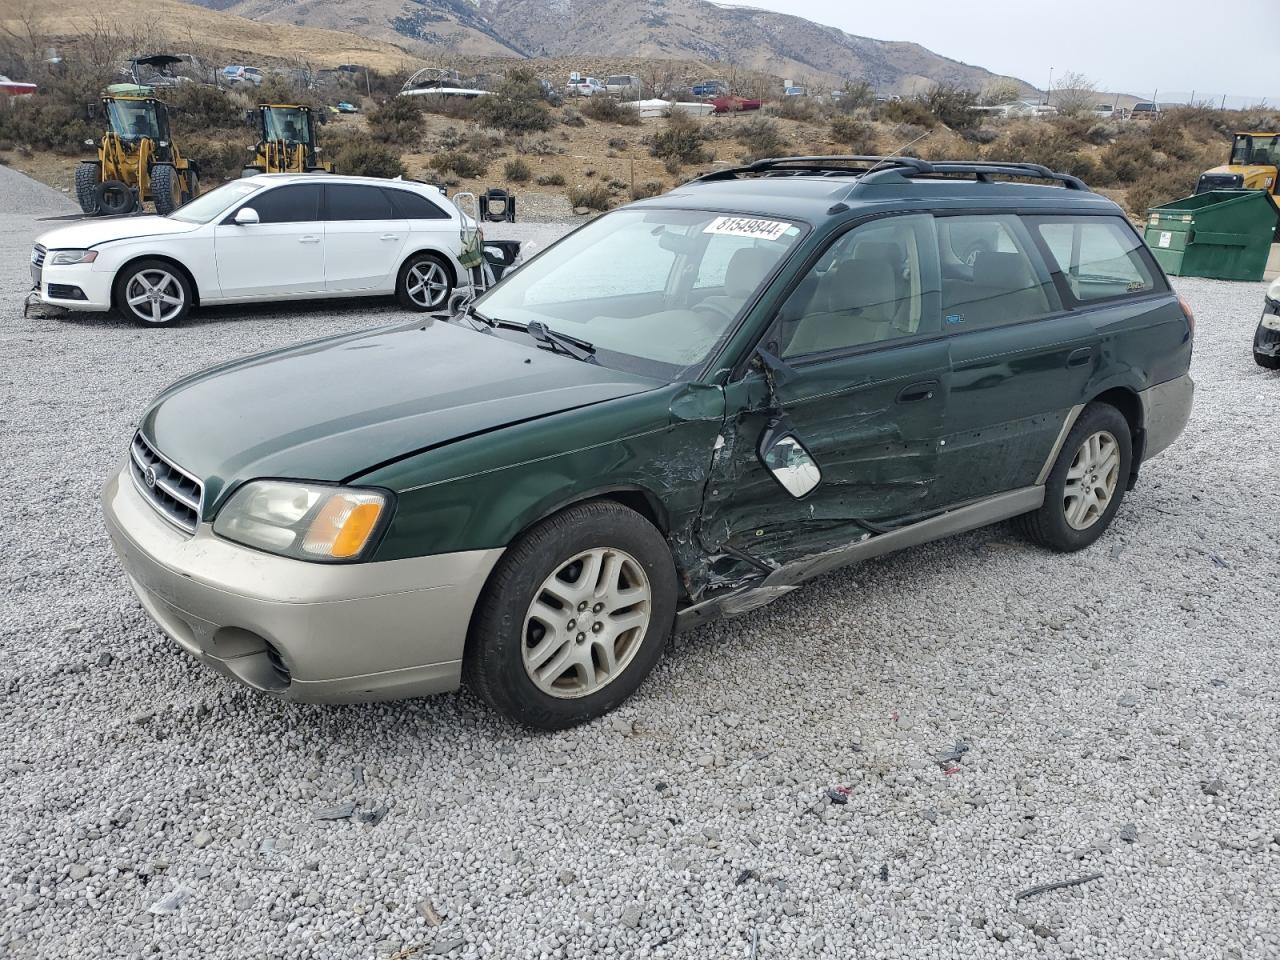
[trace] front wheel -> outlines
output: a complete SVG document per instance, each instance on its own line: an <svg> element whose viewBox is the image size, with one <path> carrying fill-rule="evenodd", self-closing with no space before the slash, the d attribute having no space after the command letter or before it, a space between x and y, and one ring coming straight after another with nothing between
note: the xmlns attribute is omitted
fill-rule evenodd
<svg viewBox="0 0 1280 960"><path fill-rule="evenodd" d="M396 295L401 305L408 309L420 312L446 309L453 287L452 271L440 257L432 254L415 254L403 264L397 278Z"/></svg>
<svg viewBox="0 0 1280 960"><path fill-rule="evenodd" d="M612 501L594 501L569 508L532 528L510 547L499 562L477 606L464 659L468 683L479 696L504 715L527 726L549 730L563 729L605 714L630 697L659 660L674 621L678 585L670 551L661 533L638 513Z"/></svg>
<svg viewBox="0 0 1280 960"><path fill-rule="evenodd" d="M1034 542L1058 552L1073 552L1088 546L1098 539L1111 523L1125 492L1132 467L1132 440L1128 422L1116 408L1104 403L1093 403L1085 407L1066 439L1045 484L1045 501L1039 509L1019 518L1023 532Z"/></svg>
<svg viewBox="0 0 1280 960"><path fill-rule="evenodd" d="M115 286L115 304L118 311L125 317L142 326L175 326L189 313L193 298L193 290L185 275L170 263L160 260L143 260L126 268L117 279Z"/></svg>
<svg viewBox="0 0 1280 960"><path fill-rule="evenodd" d="M150 171L150 189L156 212L165 217L182 203L181 188L181 179L173 166L167 164L155 164Z"/></svg>

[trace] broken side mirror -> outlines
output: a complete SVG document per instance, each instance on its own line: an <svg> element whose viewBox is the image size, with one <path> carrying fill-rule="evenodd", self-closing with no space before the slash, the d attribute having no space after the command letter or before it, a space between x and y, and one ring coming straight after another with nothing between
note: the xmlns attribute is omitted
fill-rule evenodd
<svg viewBox="0 0 1280 960"><path fill-rule="evenodd" d="M821 483L822 475L819 466L785 420L772 421L762 434L758 452L761 461L777 481L793 498L802 499L810 493Z"/></svg>

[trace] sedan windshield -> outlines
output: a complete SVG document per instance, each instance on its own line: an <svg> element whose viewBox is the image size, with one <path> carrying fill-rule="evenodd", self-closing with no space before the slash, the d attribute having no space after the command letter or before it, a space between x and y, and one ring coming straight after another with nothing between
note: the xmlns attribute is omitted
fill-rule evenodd
<svg viewBox="0 0 1280 960"><path fill-rule="evenodd" d="M210 222L240 200L259 189L260 184L251 182L233 181L222 185L186 203L169 214L170 218L194 224L204 224Z"/></svg>
<svg viewBox="0 0 1280 960"><path fill-rule="evenodd" d="M578 230L512 274L475 304L478 311L492 320L523 325L538 321L551 331L593 345L599 362L673 380L704 363L732 332L741 313L801 235L803 229L793 222L687 210L628 208L603 216Z"/></svg>

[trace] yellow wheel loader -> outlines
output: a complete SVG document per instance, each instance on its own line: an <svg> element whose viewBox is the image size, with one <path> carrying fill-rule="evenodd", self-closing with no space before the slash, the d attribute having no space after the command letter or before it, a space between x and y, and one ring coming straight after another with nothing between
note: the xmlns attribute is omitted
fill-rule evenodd
<svg viewBox="0 0 1280 960"><path fill-rule="evenodd" d="M1213 190L1261 190L1274 194L1280 193L1280 134L1264 132L1242 132L1234 134L1230 157L1227 164L1213 168L1200 175L1196 190L1197 194Z"/></svg>
<svg viewBox="0 0 1280 960"><path fill-rule="evenodd" d="M242 176L251 176L258 173L274 173L335 172L333 164L319 160L320 149L317 145L316 120L310 107L294 104L260 104L257 109L257 122L259 130L259 141L253 149L255 158L243 168Z"/></svg>
<svg viewBox="0 0 1280 960"><path fill-rule="evenodd" d="M197 165L182 156L170 133L168 110L163 102L151 96L106 95L101 98L102 111L106 118L107 130L97 142L90 140L85 143L97 149L97 159L80 162L74 176L76 197L83 212L89 215L117 215L130 213L147 200L153 202L157 213L165 215L197 195L199 190Z"/></svg>

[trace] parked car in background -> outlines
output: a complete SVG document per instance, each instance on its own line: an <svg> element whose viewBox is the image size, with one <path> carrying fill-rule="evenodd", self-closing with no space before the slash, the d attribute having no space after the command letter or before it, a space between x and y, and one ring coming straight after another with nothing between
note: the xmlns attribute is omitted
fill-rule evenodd
<svg viewBox="0 0 1280 960"><path fill-rule="evenodd" d="M109 535L147 612L185 650L228 677L280 698L331 702L397 698L454 689L463 678L491 706L532 727L563 728L609 711L637 690L675 631L758 608L836 567L1015 517L1032 542L1063 553L1086 548L1106 532L1143 465L1179 437L1191 410L1192 319L1120 207L1072 177L1029 165L808 156L723 169L595 219L542 252L455 316L332 338L219 366L170 386L146 411L103 500ZM978 231L992 242L968 264L958 251ZM1127 525L1130 537L1143 521L1140 506Z"/></svg>
<svg viewBox="0 0 1280 960"><path fill-rule="evenodd" d="M761 108L763 101L755 98L749 98L733 95L722 95L711 99L714 114L728 113L757 110Z"/></svg>
<svg viewBox="0 0 1280 960"><path fill-rule="evenodd" d="M1130 110L1128 119L1141 121L1152 120L1158 117L1161 113L1159 105L1153 102L1140 102L1135 104Z"/></svg>
<svg viewBox="0 0 1280 960"><path fill-rule="evenodd" d="M808 95L807 88L803 86L793 85L785 87L783 92L785 97L806 96Z"/></svg>
<svg viewBox="0 0 1280 960"><path fill-rule="evenodd" d="M592 77L572 74L565 88L566 95L573 96L592 96L606 93L604 85L597 79Z"/></svg>
<svg viewBox="0 0 1280 960"><path fill-rule="evenodd" d="M36 92L37 86L35 83L15 81L4 75L0 74L0 93L12 97L31 95Z"/></svg>
<svg viewBox="0 0 1280 960"><path fill-rule="evenodd" d="M245 65L228 65L221 70L221 78L223 82L232 85L245 83L254 86L260 86L264 80L264 74L259 68Z"/></svg>
<svg viewBox="0 0 1280 960"><path fill-rule="evenodd" d="M730 93L730 88L724 80L718 79L706 79L694 83L690 88L690 93L693 97L708 99Z"/></svg>
<svg viewBox="0 0 1280 960"><path fill-rule="evenodd" d="M641 81L638 76L630 75L615 75L606 78L604 82L605 91L611 95L626 97L637 99L640 93Z"/></svg>
<svg viewBox="0 0 1280 960"><path fill-rule="evenodd" d="M404 307L417 311L443 308L464 273L459 261L467 237L479 227L435 187L411 181L299 174L260 174L223 185L174 210L170 215L89 220L51 230L39 236L32 257L32 274L42 302L72 310L105 311L112 309L142 326L173 326L194 307L247 302L395 294Z"/></svg>
<svg viewBox="0 0 1280 960"><path fill-rule="evenodd" d="M336 104L336 111L341 114L354 114L359 112L358 106L348 101L341 101Z"/></svg>
<svg viewBox="0 0 1280 960"><path fill-rule="evenodd" d="M1092 112L1097 117L1101 119L1112 119L1116 117L1116 111L1114 105L1110 104L1100 104L1095 106Z"/></svg>
<svg viewBox="0 0 1280 960"><path fill-rule="evenodd" d="M1255 333L1253 345L1253 356L1258 365L1271 370L1280 370L1280 279L1276 279L1270 286L1265 296L1263 313Z"/></svg>

